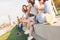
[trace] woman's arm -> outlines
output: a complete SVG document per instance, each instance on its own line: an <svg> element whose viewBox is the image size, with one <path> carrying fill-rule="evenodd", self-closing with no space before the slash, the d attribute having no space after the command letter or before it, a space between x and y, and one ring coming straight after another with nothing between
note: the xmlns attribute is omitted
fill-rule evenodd
<svg viewBox="0 0 60 40"><path fill-rule="evenodd" d="M31 5L29 3L27 13L26 12L26 17L29 17L31 9Z"/></svg>

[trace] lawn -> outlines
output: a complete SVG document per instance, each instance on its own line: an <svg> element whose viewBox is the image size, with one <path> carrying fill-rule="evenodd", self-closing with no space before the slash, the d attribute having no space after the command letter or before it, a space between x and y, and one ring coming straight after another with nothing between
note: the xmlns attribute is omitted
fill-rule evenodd
<svg viewBox="0 0 60 40"><path fill-rule="evenodd" d="M58 10L58 14L60 14L60 10Z"/></svg>
<svg viewBox="0 0 60 40"><path fill-rule="evenodd" d="M17 26L14 27L14 28L5 34L1 36L0 35L0 40L27 40L27 36L29 35L25 35L24 32L19 32L19 29L18 31ZM19 35L16 34L19 33Z"/></svg>
<svg viewBox="0 0 60 40"><path fill-rule="evenodd" d="M60 7L58 8L57 9L58 14L60 14Z"/></svg>

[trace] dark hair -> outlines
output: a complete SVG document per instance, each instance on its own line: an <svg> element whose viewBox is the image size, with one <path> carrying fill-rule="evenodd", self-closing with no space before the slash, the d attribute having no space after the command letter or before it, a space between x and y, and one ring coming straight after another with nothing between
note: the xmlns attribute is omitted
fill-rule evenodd
<svg viewBox="0 0 60 40"><path fill-rule="evenodd" d="M35 0L33 2L30 0L30 2L32 5L33 7L35 3Z"/></svg>
<svg viewBox="0 0 60 40"><path fill-rule="evenodd" d="M42 0L37 0L40 1Z"/></svg>
<svg viewBox="0 0 60 40"><path fill-rule="evenodd" d="M23 5L22 7L22 11L26 13L27 11L27 6L25 5ZM26 7L26 9L25 11L24 6Z"/></svg>
<svg viewBox="0 0 60 40"><path fill-rule="evenodd" d="M47 0L43 0L43 2L49 1Z"/></svg>

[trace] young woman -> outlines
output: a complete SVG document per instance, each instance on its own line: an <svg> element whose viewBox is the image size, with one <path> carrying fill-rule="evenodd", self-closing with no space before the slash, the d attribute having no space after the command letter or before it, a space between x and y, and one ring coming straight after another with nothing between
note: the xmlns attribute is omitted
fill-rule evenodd
<svg viewBox="0 0 60 40"><path fill-rule="evenodd" d="M50 1L46 0L44 0L44 6L45 12L46 14L50 14L51 16L51 20L52 18L51 22L53 22L49 24L51 24L56 23L55 19L56 21L55 13L53 9L53 7Z"/></svg>
<svg viewBox="0 0 60 40"><path fill-rule="evenodd" d="M36 16L38 13L37 8L35 4L35 0L27 0L28 4L30 7L30 12L31 16L30 14L30 19L33 19L34 23L36 23ZM29 35L28 40L30 40L34 37L32 36L33 30L33 25L30 26L30 31Z"/></svg>
<svg viewBox="0 0 60 40"><path fill-rule="evenodd" d="M39 0L35 2L36 7L37 5L38 12L37 19L39 23L43 23L44 21L44 4L43 0Z"/></svg>
<svg viewBox="0 0 60 40"><path fill-rule="evenodd" d="M33 36L32 35L34 22L33 19L31 19L30 15L29 17L30 13L30 6L26 7L28 6L24 5L22 6L22 10L24 13L25 17L23 21L24 22L28 23L27 24L27 27L25 32L23 33L28 34L29 34L29 39L28 40L31 38L32 40Z"/></svg>

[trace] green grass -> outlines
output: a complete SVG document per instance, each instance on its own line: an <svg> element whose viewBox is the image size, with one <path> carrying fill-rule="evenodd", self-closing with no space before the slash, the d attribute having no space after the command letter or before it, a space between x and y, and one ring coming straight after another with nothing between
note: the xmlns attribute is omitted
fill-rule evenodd
<svg viewBox="0 0 60 40"><path fill-rule="evenodd" d="M60 14L60 7L58 7L57 10L58 14Z"/></svg>
<svg viewBox="0 0 60 40"><path fill-rule="evenodd" d="M60 14L60 10L58 10L58 14Z"/></svg>
<svg viewBox="0 0 60 40"><path fill-rule="evenodd" d="M7 33L1 36L0 35L0 40L6 40L10 34L10 32L7 32Z"/></svg>
<svg viewBox="0 0 60 40"><path fill-rule="evenodd" d="M5 34L0 37L0 40L27 40L27 35L24 34L24 32L21 32L21 34L17 28L17 26L15 27L11 30ZM19 32L19 35L16 34Z"/></svg>

